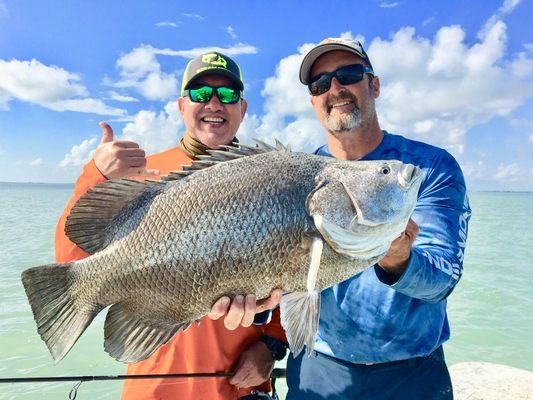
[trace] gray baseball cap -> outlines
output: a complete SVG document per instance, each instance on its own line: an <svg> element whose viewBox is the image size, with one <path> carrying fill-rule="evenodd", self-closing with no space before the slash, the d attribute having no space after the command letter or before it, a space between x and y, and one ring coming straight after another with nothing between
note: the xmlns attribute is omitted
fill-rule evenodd
<svg viewBox="0 0 533 400"><path fill-rule="evenodd" d="M235 61L229 57L221 53L213 51L214 52L205 53L193 59L187 64L182 80L181 90L182 94L184 90L189 89L189 85L196 79L202 76L212 74L225 76L231 80L239 90L243 91L244 87L242 80L242 76L241 69Z"/></svg>
<svg viewBox="0 0 533 400"><path fill-rule="evenodd" d="M322 55L330 51L339 50L350 52L362 58L372 69L372 65L361 43L356 40L340 38L326 38L308 52L305 56L300 67L299 78L302 83L306 85L310 83L310 71L315 61Z"/></svg>

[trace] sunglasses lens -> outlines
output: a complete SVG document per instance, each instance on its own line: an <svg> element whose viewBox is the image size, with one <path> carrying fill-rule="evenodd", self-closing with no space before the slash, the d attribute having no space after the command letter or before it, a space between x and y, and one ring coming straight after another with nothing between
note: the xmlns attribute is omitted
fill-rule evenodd
<svg viewBox="0 0 533 400"><path fill-rule="evenodd" d="M189 95L191 99L193 102L206 103L211 99L213 92L213 88L212 88L208 86L202 86L204 87L193 89L189 89Z"/></svg>
<svg viewBox="0 0 533 400"><path fill-rule="evenodd" d="M308 86L311 94L315 96L320 95L326 92L330 89L331 82L331 78L330 74L324 74L320 76L315 81L311 82Z"/></svg>
<svg viewBox="0 0 533 400"><path fill-rule="evenodd" d="M308 86L311 95L317 96L327 92L331 86L331 80L334 76L341 85L348 85L360 82L363 78L365 71L365 67L360 64L354 64L341 67L330 73L324 73L313 80Z"/></svg>
<svg viewBox="0 0 533 400"><path fill-rule="evenodd" d="M235 103L239 100L240 96L240 94L238 90L232 88L224 87L221 87L217 88L217 94L219 99L221 103L226 104L231 104Z"/></svg>
<svg viewBox="0 0 533 400"><path fill-rule="evenodd" d="M362 80L364 74L363 70L363 66L359 64L355 64L339 68L336 72L336 77L341 85L346 85L353 84L358 82Z"/></svg>

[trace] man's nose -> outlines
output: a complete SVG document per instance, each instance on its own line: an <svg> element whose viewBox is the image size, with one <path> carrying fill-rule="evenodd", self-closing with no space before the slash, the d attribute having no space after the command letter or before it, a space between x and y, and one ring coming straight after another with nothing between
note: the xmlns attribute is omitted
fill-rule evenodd
<svg viewBox="0 0 533 400"><path fill-rule="evenodd" d="M341 90L344 90L344 86L341 84L339 82L336 77L333 77L331 81L330 90L333 93L337 93Z"/></svg>
<svg viewBox="0 0 533 400"><path fill-rule="evenodd" d="M205 108L212 111L218 111L223 110L224 105L220 102L216 93L213 93L213 95L209 102L206 104Z"/></svg>

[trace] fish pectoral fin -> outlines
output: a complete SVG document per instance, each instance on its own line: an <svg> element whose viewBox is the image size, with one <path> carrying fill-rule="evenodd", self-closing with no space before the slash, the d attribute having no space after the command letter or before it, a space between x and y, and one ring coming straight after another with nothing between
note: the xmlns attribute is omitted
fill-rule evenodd
<svg viewBox="0 0 533 400"><path fill-rule="evenodd" d="M112 357L119 361L127 363L133 363L141 361L147 358L151 355L162 345L169 341L175 334L178 330L187 328L191 323L173 324L167 324L159 322L153 320L154 316L144 315L139 311L144 307L140 304L136 304L130 301L125 301L113 305L108 312L105 323L105 341L104 348Z"/></svg>
<svg viewBox="0 0 533 400"><path fill-rule="evenodd" d="M311 292L294 292L283 295L280 304L280 311L281 323L285 330L290 349L295 357L302 351L304 346L306 346L306 353L309 357L313 349L318 328L320 301L320 293L315 290Z"/></svg>

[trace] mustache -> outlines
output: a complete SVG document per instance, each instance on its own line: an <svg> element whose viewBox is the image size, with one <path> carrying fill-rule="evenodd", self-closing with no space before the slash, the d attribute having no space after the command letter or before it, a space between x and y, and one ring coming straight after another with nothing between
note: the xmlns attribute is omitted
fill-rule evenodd
<svg viewBox="0 0 533 400"><path fill-rule="evenodd" d="M346 92L341 92L337 95L331 96L328 100L326 104L327 109L328 113L330 112L333 107L334 104L344 101L348 101L353 102L357 109L358 107L359 109L357 99L354 95L349 92L345 91Z"/></svg>

